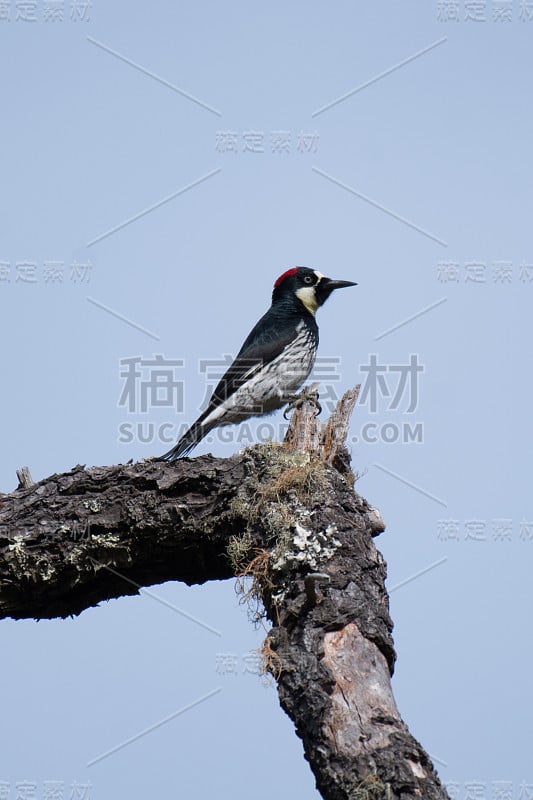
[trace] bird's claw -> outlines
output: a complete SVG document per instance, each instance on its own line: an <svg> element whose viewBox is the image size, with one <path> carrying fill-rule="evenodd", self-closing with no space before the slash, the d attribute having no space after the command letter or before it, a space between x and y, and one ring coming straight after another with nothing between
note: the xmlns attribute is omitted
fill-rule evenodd
<svg viewBox="0 0 533 800"><path fill-rule="evenodd" d="M313 392L309 392L305 390L299 394L295 395L289 399L290 401L284 411L283 416L285 420L288 420L288 414L293 410L300 408L304 402L309 402L315 406L315 416L317 416L321 413L322 409L320 402L319 402L317 393Z"/></svg>

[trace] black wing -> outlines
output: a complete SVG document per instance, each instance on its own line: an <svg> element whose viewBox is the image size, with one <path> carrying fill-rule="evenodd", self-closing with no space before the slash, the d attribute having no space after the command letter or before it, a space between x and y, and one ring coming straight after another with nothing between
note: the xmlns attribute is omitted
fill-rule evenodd
<svg viewBox="0 0 533 800"><path fill-rule="evenodd" d="M249 334L237 356L216 387L206 409L172 449L161 458L167 461L171 461L189 453L208 432L217 425L216 420L209 425L203 423L212 411L230 397L241 386L264 366L274 360L295 337L297 325L301 320L301 315L297 315L288 322L286 313L282 318L273 307L263 316ZM318 329L313 317L308 322L311 334L318 344Z"/></svg>
<svg viewBox="0 0 533 800"><path fill-rule="evenodd" d="M204 418L215 408L226 400L242 385L261 369L265 365L274 360L294 338L296 334L297 319L287 327L286 320L280 330L280 318L270 309L258 322L251 331L233 362L219 382L214 391L208 406L203 413L200 419Z"/></svg>

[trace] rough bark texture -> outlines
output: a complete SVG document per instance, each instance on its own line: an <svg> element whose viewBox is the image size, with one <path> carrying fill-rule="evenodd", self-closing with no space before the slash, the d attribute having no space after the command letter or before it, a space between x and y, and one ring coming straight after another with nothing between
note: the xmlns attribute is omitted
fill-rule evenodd
<svg viewBox="0 0 533 800"><path fill-rule="evenodd" d="M316 422L311 402L294 412L285 445L259 445L225 460L207 456L170 463L151 462L86 469L80 466L32 485L28 472L15 492L0 497L0 617L37 619L69 616L109 598L138 593L140 587L175 579L191 584L246 574L252 579L250 596L261 599L272 626L263 648L266 666L277 680L281 705L294 722L321 793L326 800L443 799L447 797L424 750L410 734L397 709L390 686L395 657L385 585L386 566L372 539L385 529L379 513L354 491L348 456L343 444L351 411L357 397L357 388L346 394L326 426Z"/></svg>

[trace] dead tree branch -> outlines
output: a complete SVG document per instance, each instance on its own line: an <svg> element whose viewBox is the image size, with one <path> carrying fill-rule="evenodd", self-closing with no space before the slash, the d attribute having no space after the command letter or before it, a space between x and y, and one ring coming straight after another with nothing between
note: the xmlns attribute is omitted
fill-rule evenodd
<svg viewBox="0 0 533 800"><path fill-rule="evenodd" d="M22 478L16 491L0 496L0 617L43 619L73 615L104 600L138 592L139 588L174 579L190 584L245 575L252 579L251 592L261 599L272 626L263 648L265 664L277 681L281 705L294 722L321 793L326 800L443 800L447 797L424 750L410 734L395 705L390 683L395 657L385 584L386 566L372 539L385 529L379 513L354 491L349 456L343 444L359 387L347 393L325 426L315 418L315 407L308 401L294 413L284 445L258 445L225 460L206 456L169 463L151 462L85 469L82 465L34 484Z"/></svg>

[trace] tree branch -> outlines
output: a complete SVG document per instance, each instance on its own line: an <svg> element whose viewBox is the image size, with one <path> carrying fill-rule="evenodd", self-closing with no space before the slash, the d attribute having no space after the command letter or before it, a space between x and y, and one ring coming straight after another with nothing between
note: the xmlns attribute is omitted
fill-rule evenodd
<svg viewBox="0 0 533 800"><path fill-rule="evenodd" d="M317 421L313 404L307 401L293 415L284 445L258 445L226 460L206 456L169 463L151 462L85 469L80 466L32 485L23 483L11 495L0 495L0 617L37 619L69 616L109 598L138 593L139 588L172 579L191 584L243 575L251 577L250 596L261 600L272 626L263 646L265 665L277 681L281 705L295 723L322 796L328 800L443 799L447 797L425 752L410 734L395 705L390 683L395 658L385 582L386 566L372 539L385 529L379 513L354 491L349 456L344 446L351 411L357 398L358 387L346 394L326 426Z"/></svg>

